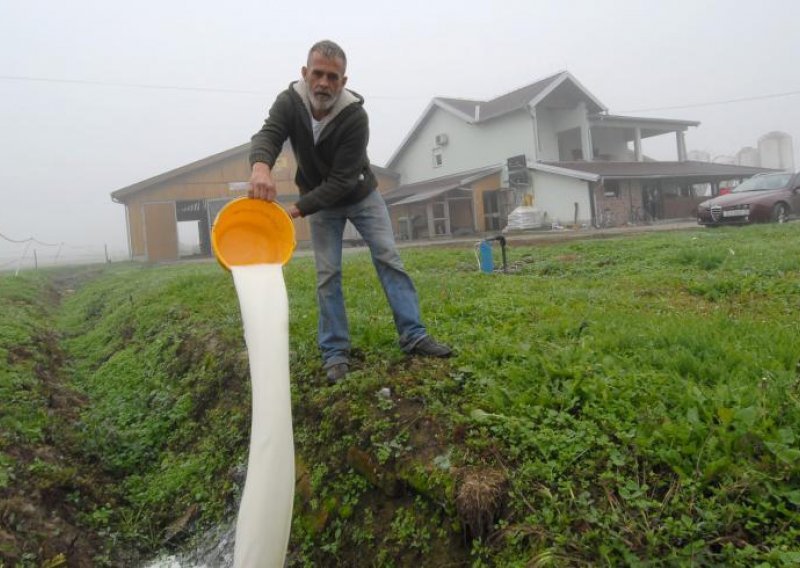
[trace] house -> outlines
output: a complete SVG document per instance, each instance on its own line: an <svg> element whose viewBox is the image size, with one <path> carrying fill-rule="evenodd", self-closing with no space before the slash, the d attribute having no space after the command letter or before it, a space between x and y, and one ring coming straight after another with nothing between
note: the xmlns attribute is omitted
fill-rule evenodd
<svg viewBox="0 0 800 568"><path fill-rule="evenodd" d="M111 193L112 200L124 205L129 252L132 259L152 262L171 261L190 256L211 256L210 229L219 210L232 199L246 195L246 184L242 183L250 178L249 154L250 144L246 143L117 190ZM277 186L277 201L287 207L299 198L299 190L293 182L297 164L288 142L275 164L272 173ZM381 192L397 186L398 176L381 167L373 166ZM301 244L311 240L307 219L294 219L297 242ZM187 249L180 241L180 234L190 234L197 247Z"/></svg>
<svg viewBox="0 0 800 568"><path fill-rule="evenodd" d="M400 185L385 194L397 235L402 238L432 238L470 232L498 231L506 227L510 212L520 205L532 205L541 212L549 224L604 226L693 216L698 201L717 193L720 181L747 178L766 169L687 161L685 131L700 124L696 121L615 115L566 70L488 101L434 97L385 166L400 175ZM642 152L642 139L667 135L674 136L676 161L662 162L650 160Z"/></svg>

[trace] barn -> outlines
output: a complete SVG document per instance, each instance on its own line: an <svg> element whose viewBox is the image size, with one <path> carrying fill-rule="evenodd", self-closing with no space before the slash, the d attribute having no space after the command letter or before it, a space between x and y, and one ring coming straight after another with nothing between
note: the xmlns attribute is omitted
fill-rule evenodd
<svg viewBox="0 0 800 568"><path fill-rule="evenodd" d="M246 181L251 177L248 159L250 144L246 143L117 190L111 193L112 200L125 206L126 230L130 257L134 260L150 262L169 262L186 258L211 257L210 230L217 213L229 201L246 195ZM299 198L299 191L294 182L296 162L290 146L286 144L273 169L273 174L277 187L279 204L289 206ZM398 176L387 169L373 166L382 193L396 187L399 181ZM300 247L311 242L308 222L304 219L295 219L296 238Z"/></svg>

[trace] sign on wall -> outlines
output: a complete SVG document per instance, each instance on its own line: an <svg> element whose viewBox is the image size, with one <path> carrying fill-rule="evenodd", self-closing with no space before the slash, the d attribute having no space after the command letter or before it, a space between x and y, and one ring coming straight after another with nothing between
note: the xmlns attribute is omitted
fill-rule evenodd
<svg viewBox="0 0 800 568"><path fill-rule="evenodd" d="M204 200L185 200L185 201L176 201L176 217L177 221L185 221L200 220L205 218L206 207Z"/></svg>

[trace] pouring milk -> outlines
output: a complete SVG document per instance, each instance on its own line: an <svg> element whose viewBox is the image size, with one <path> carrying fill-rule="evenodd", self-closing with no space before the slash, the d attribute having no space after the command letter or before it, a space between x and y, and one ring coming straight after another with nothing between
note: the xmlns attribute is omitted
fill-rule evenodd
<svg viewBox="0 0 800 568"><path fill-rule="evenodd" d="M237 519L234 555L234 567L239 568L278 568L283 566L290 533L295 480L289 368L288 300L281 264L255 264L231 267L240 306L250 366L252 393L252 412L251 433L246 480Z"/></svg>

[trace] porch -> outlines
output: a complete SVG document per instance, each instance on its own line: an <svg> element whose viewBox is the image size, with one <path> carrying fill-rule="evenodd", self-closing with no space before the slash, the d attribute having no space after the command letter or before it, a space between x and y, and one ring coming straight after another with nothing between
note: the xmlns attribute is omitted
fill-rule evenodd
<svg viewBox="0 0 800 568"><path fill-rule="evenodd" d="M593 226L602 228L694 217L699 203L719 193L721 187L730 187L754 175L771 171L764 168L760 168L701 162L553 162L549 164L565 169L597 174L598 180L590 184Z"/></svg>
<svg viewBox="0 0 800 568"><path fill-rule="evenodd" d="M456 237L493 229L499 222L505 210L500 199L500 166L491 166L414 184L402 185L385 193L384 198L388 206L397 240L438 239Z"/></svg>

